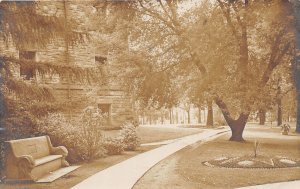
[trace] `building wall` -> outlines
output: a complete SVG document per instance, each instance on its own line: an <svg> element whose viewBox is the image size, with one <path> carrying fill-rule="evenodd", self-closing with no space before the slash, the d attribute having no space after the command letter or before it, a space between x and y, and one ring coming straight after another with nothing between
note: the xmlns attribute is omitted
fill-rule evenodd
<svg viewBox="0 0 300 189"><path fill-rule="evenodd" d="M99 23L94 19L99 19L95 9L90 3L82 1L68 2L65 6L62 2L56 1L41 2L39 8L42 14L56 15L62 19L65 19L65 12L68 19L66 23L72 29L83 33L85 32L89 33L89 40L85 40L84 42L73 44L66 44L66 38L60 37L55 39L44 47L24 47L20 50L36 52L36 62L45 62L53 64L60 64L72 65L82 67L94 67L99 66L95 61L95 56L99 55L108 57L107 64L103 66L108 70L107 74L109 79L109 74L114 71L114 67L109 60L108 52L103 49L99 50L98 46L103 44L99 36L104 36L99 29L99 31L95 30L93 23ZM64 113L72 117L77 117L86 106L96 106L103 104L110 104L110 112L111 118L110 125L119 127L122 122L133 117L133 111L131 98L122 90L122 86L116 81L112 81L112 79L106 84L98 86L97 83L90 85L70 81L70 80L61 78L56 74L42 78L40 74L37 74L36 81L42 85L45 85L53 89L53 93L57 101L64 103L71 103L76 102L76 106L71 109L66 110ZM0 49L4 54L18 58L20 52L13 46L5 46L4 43L0 43ZM64 9L66 5L66 12Z"/></svg>

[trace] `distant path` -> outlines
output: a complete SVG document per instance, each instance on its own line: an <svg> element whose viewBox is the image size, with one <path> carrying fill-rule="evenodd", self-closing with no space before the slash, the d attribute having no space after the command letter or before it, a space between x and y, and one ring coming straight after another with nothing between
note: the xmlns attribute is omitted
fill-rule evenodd
<svg viewBox="0 0 300 189"><path fill-rule="evenodd" d="M131 189L138 180L152 167L165 158L182 149L190 145L200 141L206 141L211 140L223 134L229 130L227 129L219 129L215 130L209 129L205 129L202 133L192 135L184 137L171 143L152 150L133 157L120 163L99 172L78 184L71 189L103 189Z"/></svg>

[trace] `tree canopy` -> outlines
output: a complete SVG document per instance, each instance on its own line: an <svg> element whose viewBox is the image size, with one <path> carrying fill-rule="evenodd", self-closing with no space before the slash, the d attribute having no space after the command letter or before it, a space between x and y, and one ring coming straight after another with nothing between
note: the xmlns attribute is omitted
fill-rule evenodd
<svg viewBox="0 0 300 189"><path fill-rule="evenodd" d="M232 140L242 140L242 133L250 112L258 110L262 102L267 102L268 95L272 94L272 81L282 69L291 69L293 59L294 39L292 25L291 6L289 2L281 1L224 1L220 0L216 2L204 1L192 7L186 12L185 1L147 1L139 0L136 4L136 12L140 27L133 31L131 40L137 50L144 49L148 51L147 62L152 69L150 73L153 78L158 73L165 72L159 76L171 77L172 81L182 77L186 82L181 89L187 88L194 91L194 99L197 92L200 98L206 93L206 97L214 100L221 109L226 120L232 131ZM165 84L158 85L154 79L154 89L148 89L148 99L157 99L164 94L160 88L168 89ZM162 83L168 80L158 77Z"/></svg>

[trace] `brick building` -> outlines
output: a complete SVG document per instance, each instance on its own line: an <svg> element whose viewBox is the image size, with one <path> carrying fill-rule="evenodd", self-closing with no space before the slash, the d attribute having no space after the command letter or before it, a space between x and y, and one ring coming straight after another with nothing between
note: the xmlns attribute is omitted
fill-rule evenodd
<svg viewBox="0 0 300 189"><path fill-rule="evenodd" d="M47 1L45 2L39 2L37 9L40 13L52 16L56 16L64 20L67 27L71 30L82 34L83 37L87 36L83 42L79 42L72 44L69 43L68 34L63 37L58 37L45 46L40 47L28 45L17 48L9 44L0 43L0 49L2 54L25 60L36 61L38 63L46 62L53 65L58 64L62 64L79 68L100 68L101 72L98 72L99 80L91 84L82 83L71 77L63 77L56 73L46 74L41 74L34 70L27 69L20 66L15 67L16 76L28 81L49 87L53 93L56 100L62 102L71 103L76 102L76 106L63 112L70 117L77 116L86 106L93 106L99 108L108 115L109 125L114 126L119 126L125 120L132 119L134 116L131 97L125 93L120 82L121 78L116 78L117 71L114 65L114 52L108 47L110 38L117 37L121 40L127 41L126 31L118 34L119 31L109 26L117 23L117 14L122 10L121 6L114 4L89 1Z"/></svg>

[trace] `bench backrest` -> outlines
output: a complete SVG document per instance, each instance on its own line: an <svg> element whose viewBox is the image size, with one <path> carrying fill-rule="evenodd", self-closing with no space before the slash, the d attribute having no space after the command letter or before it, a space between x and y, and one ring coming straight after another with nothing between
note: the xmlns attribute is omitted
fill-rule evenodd
<svg viewBox="0 0 300 189"><path fill-rule="evenodd" d="M42 137L26 138L27 139L12 140L7 142L10 144L11 149L14 154L14 155L19 156L26 155L30 155L34 158L39 158L50 155L50 150L49 146L48 137L46 136L40 136Z"/></svg>

